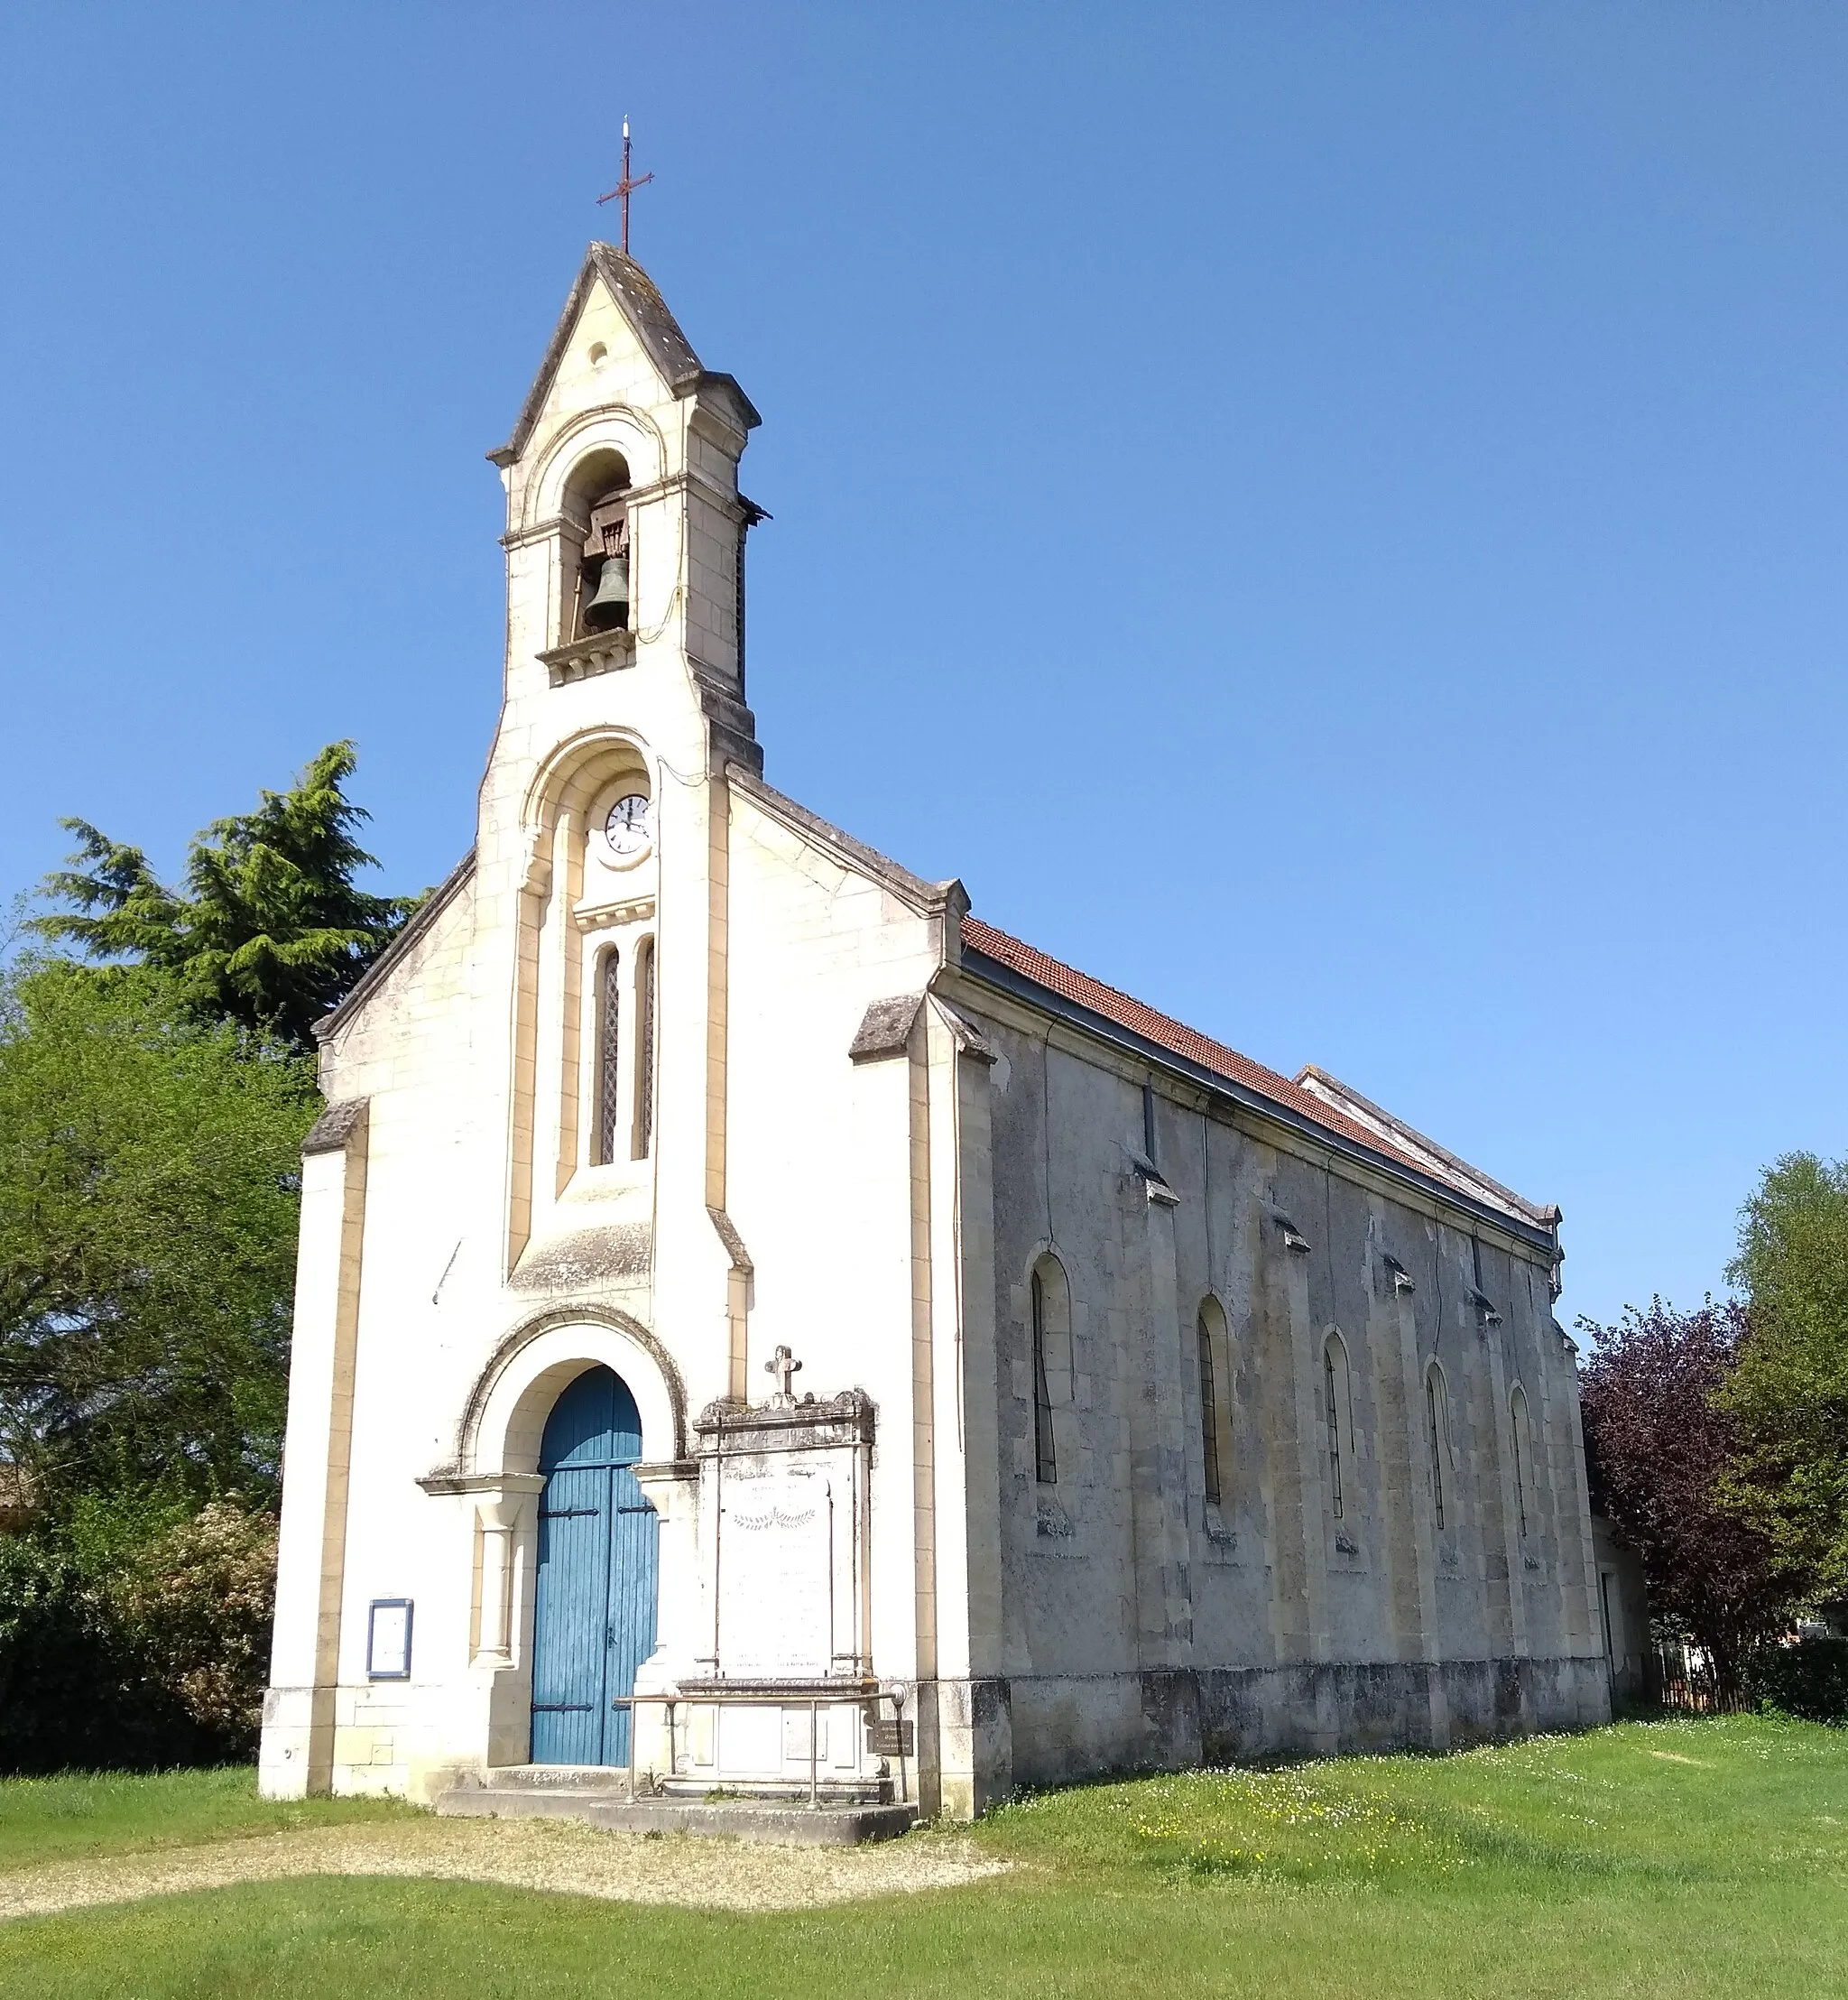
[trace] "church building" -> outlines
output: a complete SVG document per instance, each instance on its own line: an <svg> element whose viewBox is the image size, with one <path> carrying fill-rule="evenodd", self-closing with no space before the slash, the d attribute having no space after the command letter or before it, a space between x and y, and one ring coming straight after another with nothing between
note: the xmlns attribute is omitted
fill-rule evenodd
<svg viewBox="0 0 1848 2000"><path fill-rule="evenodd" d="M925 882L771 787L747 698L744 574L755 507L737 476L758 413L735 379L705 368L642 267L593 244L498 466L506 495L507 639L502 705L470 853L318 1032L328 1108L307 1140L273 1659L261 1759L267 1794L390 1791L428 1800L522 1771L624 1774L638 1795L886 1803L970 1817L1026 1783L1288 1752L1452 1744L1606 1720L1610 1698L1572 1348L1556 1321L1559 1211L1524 1200L1319 1069L1286 1079L980 920L959 882Z"/></svg>

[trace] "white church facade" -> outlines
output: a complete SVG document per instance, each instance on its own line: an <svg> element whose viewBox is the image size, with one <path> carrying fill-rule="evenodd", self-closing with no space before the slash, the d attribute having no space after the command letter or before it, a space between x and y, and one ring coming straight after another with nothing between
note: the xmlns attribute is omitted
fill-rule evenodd
<svg viewBox="0 0 1848 2000"><path fill-rule="evenodd" d="M1031 1782L1288 1751L1455 1743L1605 1719L1610 1699L1571 1347L1555 1321L1559 1215L1520 1199L1322 1072L1280 1077L975 919L960 884L922 882L768 787L744 690L743 450L759 417L734 379L705 370L641 267L594 245L499 466L507 493L505 691L471 854L319 1032L327 1110L307 1144L273 1661L261 1761L270 1794L383 1790L425 1799L515 1766L628 1768L650 1792L895 1801L966 1817Z"/></svg>

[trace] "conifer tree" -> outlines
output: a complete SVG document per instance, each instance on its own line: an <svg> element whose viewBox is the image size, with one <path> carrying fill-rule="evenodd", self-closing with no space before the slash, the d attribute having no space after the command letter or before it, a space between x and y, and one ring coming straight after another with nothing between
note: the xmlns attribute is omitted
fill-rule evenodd
<svg viewBox="0 0 1848 2000"><path fill-rule="evenodd" d="M356 874L374 862L354 836L368 815L344 792L357 759L350 741L325 746L286 792L262 792L255 810L215 821L191 841L180 888L160 882L141 848L117 842L80 818L61 822L79 841L69 867L47 878L45 893L74 907L33 918L32 929L106 962L145 965L169 975L184 1000L206 1018L226 1019L306 1048L313 1023L340 1000L402 925L420 899L373 895L356 885Z"/></svg>

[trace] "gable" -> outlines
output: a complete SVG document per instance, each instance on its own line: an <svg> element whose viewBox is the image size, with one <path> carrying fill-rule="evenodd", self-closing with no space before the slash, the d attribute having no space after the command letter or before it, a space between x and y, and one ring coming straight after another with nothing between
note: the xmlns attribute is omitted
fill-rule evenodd
<svg viewBox="0 0 1848 2000"><path fill-rule="evenodd" d="M476 853L472 847L443 883L430 893L401 931L338 1004L311 1026L316 1043L325 1049L330 1038L351 1024L375 995L392 987L437 931L446 913L473 889Z"/></svg>
<svg viewBox="0 0 1848 2000"><path fill-rule="evenodd" d="M731 377L707 372L651 279L640 265L610 245L594 241L588 250L507 442L486 455L503 468L518 460L544 413L556 380L575 351L581 323L588 340L601 335L614 356L626 348L670 395L689 395L706 384L725 385L735 396L744 425L754 428L761 419ZM593 315L599 321L595 329L586 323Z"/></svg>

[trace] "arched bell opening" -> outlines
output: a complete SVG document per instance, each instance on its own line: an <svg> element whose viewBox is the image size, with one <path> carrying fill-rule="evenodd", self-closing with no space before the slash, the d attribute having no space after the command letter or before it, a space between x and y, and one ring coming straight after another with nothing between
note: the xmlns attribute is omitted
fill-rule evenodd
<svg viewBox="0 0 1848 2000"><path fill-rule="evenodd" d="M603 447L587 454L573 469L566 484L562 513L578 542L575 611L567 627L572 639L632 627L633 549L628 495L633 483L628 462L620 451Z"/></svg>
<svg viewBox="0 0 1848 2000"><path fill-rule="evenodd" d="M629 1761L633 1718L622 1700L633 1693L638 1668L656 1648L660 1523L633 1469L642 1457L642 1421L636 1399L621 1375L600 1363L580 1371L559 1394L545 1421L537 1466L545 1481L540 1498L535 1585L531 1758L534 1764L621 1766Z"/></svg>

